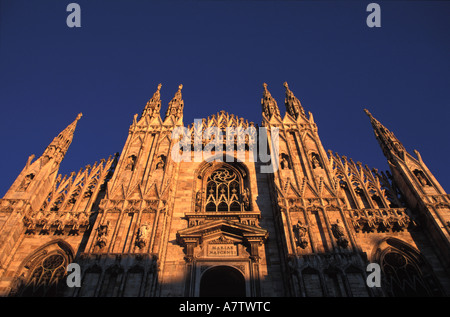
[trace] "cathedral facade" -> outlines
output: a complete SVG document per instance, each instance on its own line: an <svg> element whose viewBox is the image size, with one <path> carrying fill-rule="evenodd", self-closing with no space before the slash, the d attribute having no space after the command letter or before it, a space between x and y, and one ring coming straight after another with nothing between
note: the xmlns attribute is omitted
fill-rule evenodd
<svg viewBox="0 0 450 317"><path fill-rule="evenodd" d="M81 114L54 139L39 158L32 156L0 202L0 296L151 297L192 297L215 296L264 297L339 297L450 296L450 198L427 167L416 150L414 156L406 151L401 142L366 109L374 133L390 166L390 172L382 172L324 149L312 113L307 113L285 82L285 115L281 116L278 105L264 83L262 100L262 127L224 111L185 126L183 122L184 103L180 85L162 118L161 112L160 84L140 115L135 115L122 151L63 177L57 172L71 142ZM70 263L79 264L79 285L67 285Z"/></svg>

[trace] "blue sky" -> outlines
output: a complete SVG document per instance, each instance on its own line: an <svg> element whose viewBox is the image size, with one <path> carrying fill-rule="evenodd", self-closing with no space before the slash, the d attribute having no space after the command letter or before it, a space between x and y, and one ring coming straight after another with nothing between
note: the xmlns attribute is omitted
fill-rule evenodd
<svg viewBox="0 0 450 317"><path fill-rule="evenodd" d="M366 108L400 139L408 151L418 150L445 190L450 191L449 141L450 71L450 1L377 1L381 8L381 28L369 28L366 24L366 7L372 1L143 1L75 1L81 6L81 28L69 28L66 24L66 6L72 1L50 0L34 1L0 0L0 136L2 152L0 158L0 196L5 193L24 166L29 155L39 156L54 137L82 112L84 117L79 121L73 142L61 166L60 173L67 174L122 150L134 114L139 114L156 89L158 83L162 83L162 116L179 85L183 83L184 121L186 126L197 119L225 110L259 124L261 120L262 83L266 82L283 116L285 112L283 82L287 81L307 112L311 110L316 121L323 146L371 167L387 170L387 163L376 141L368 118L362 110Z"/></svg>

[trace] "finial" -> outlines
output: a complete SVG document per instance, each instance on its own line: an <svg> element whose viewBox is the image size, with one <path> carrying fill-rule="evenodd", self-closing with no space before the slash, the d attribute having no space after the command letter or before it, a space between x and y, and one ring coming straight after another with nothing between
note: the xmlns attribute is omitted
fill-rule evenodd
<svg viewBox="0 0 450 317"><path fill-rule="evenodd" d="M178 87L179 91L180 90L184 87L183 86L181 83Z"/></svg>
<svg viewBox="0 0 450 317"><path fill-rule="evenodd" d="M364 111L370 118L372 116L370 112L366 109L364 109Z"/></svg>
<svg viewBox="0 0 450 317"><path fill-rule="evenodd" d="M283 84L283 85L288 91L289 88L288 83L285 81Z"/></svg>
<svg viewBox="0 0 450 317"><path fill-rule="evenodd" d="M76 121L77 120L79 120L82 116L84 114L80 113L77 115Z"/></svg>

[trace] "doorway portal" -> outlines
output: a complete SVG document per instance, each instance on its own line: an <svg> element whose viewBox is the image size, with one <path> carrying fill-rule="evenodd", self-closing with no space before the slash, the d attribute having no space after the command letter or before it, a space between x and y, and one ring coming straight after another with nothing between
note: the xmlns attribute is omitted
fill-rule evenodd
<svg viewBox="0 0 450 317"><path fill-rule="evenodd" d="M216 266L209 269L202 275L200 283L200 297L246 297L245 284L245 279L242 273L236 269L229 266Z"/></svg>

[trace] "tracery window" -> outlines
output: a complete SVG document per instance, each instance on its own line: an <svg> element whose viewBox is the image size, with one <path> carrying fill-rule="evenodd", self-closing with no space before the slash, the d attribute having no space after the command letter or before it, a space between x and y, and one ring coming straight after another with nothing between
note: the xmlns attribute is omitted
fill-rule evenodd
<svg viewBox="0 0 450 317"><path fill-rule="evenodd" d="M47 256L35 266L26 284L22 295L27 296L42 296L57 295L59 282L60 283L65 275L65 269L67 265L66 257L58 253L56 254L52 254Z"/></svg>
<svg viewBox="0 0 450 317"><path fill-rule="evenodd" d="M241 195L241 189L239 176L236 172L226 167L223 167L216 170L207 178L206 189L206 211L215 211L219 212L234 211L241 211L241 204L246 203L240 199L245 200L246 194Z"/></svg>
<svg viewBox="0 0 450 317"><path fill-rule="evenodd" d="M428 296L430 295L427 289L426 284L423 280L421 271L409 257L397 252L389 252L383 257L382 266L383 271L386 275L389 287L387 289L388 294L391 296Z"/></svg>

